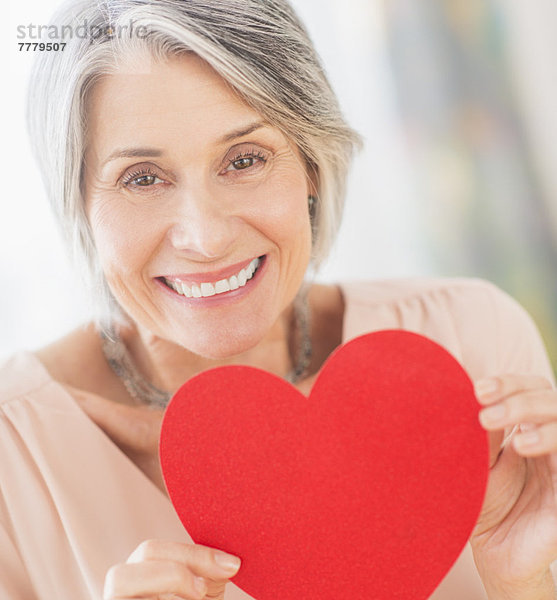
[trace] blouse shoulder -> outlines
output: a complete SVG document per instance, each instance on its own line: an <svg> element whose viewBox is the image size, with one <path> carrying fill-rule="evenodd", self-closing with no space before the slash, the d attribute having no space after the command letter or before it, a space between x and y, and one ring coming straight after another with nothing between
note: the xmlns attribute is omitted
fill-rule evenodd
<svg viewBox="0 0 557 600"><path fill-rule="evenodd" d="M371 331L382 329L403 329L424 335L442 345L457 358L474 378L511 373L533 374L542 375L553 381L553 372L539 332L531 317L519 303L495 285L485 280L466 278L416 278L353 282L341 286L345 299L345 339Z"/></svg>
<svg viewBox="0 0 557 600"><path fill-rule="evenodd" d="M5 404L18 398L27 397L37 392L42 391L51 384L54 383L48 372L39 360L31 352L23 351L15 354L5 359L0 365L0 407Z"/></svg>

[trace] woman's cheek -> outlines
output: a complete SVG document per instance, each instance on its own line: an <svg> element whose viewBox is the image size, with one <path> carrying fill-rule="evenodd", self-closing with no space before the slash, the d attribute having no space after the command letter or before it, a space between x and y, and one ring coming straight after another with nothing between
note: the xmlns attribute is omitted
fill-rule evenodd
<svg viewBox="0 0 557 600"><path fill-rule="evenodd" d="M93 198L88 212L89 220L95 244L101 263L107 274L112 271L130 272L141 266L143 259L147 257L149 248L153 246L150 237L156 237L156 231L153 227L153 220L143 218L140 212L126 210L120 198L105 197L97 201Z"/></svg>
<svg viewBox="0 0 557 600"><path fill-rule="evenodd" d="M270 238L276 237L276 241L283 240L290 240L295 236L301 242L307 238L311 239L311 225L309 216L307 183L302 173L292 173L293 168L276 169L272 177L258 191L258 196L262 199L256 207L257 214L256 218L257 222L264 226Z"/></svg>

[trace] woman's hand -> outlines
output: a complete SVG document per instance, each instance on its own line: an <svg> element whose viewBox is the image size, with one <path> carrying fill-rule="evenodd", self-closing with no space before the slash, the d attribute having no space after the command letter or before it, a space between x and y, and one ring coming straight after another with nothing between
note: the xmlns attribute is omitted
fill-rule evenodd
<svg viewBox="0 0 557 600"><path fill-rule="evenodd" d="M480 412L480 423L490 434L490 473L486 495L481 514L470 540L475 560L490 598L527 599L554 599L554 587L549 568L550 563L557 559L557 393L546 378L527 376L506 375L500 377L481 381L476 384L477 399L484 407ZM515 427L503 443L504 430Z"/></svg>
<svg viewBox="0 0 557 600"><path fill-rule="evenodd" d="M164 541L150 540L142 543L130 556L126 563L114 566L108 571L105 581L104 600L123 600L137 598L163 600L200 600L204 599L223 600L226 583L240 568L240 559L219 550L196 544L184 544Z"/></svg>

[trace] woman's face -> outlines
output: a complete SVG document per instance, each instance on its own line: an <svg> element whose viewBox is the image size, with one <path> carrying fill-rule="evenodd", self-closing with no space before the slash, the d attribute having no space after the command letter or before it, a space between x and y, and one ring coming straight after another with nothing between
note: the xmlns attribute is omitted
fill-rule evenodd
<svg viewBox="0 0 557 600"><path fill-rule="evenodd" d="M259 114L242 102L208 65L191 53L162 63L149 63L151 68L129 64L95 84L88 101L88 133L85 176L86 208L98 254L108 283L117 301L132 319L155 334L208 358L221 358L238 354L259 343L295 297L308 265L311 248L311 229L308 211L309 180L300 154L279 130L265 123Z"/></svg>

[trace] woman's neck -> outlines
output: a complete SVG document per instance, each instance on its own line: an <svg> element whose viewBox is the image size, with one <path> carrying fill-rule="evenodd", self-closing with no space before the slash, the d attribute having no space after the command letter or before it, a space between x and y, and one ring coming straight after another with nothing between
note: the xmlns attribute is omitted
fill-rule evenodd
<svg viewBox="0 0 557 600"><path fill-rule="evenodd" d="M148 381L160 389L173 393L188 379L209 368L233 364L242 364L257 367L283 377L291 370L293 363L292 358L296 353L291 333L292 329L292 309L288 308L281 316L261 341L254 347L240 354L224 359L217 360L200 356L176 344L156 336L147 330L135 324L121 329L120 334L135 366Z"/></svg>
<svg viewBox="0 0 557 600"><path fill-rule="evenodd" d="M260 368L284 378L291 371L298 356L300 343L299 332L296 331L293 307L290 305L258 344L247 351L224 360L214 360L197 355L178 345L157 337L148 331L135 325L122 329L121 336L136 367L145 379L160 389L173 393L188 379L209 368L233 364L242 364ZM311 335L313 352L306 376L316 374L329 355L342 341L344 310L344 300L340 287L314 284L310 288L308 297L311 317Z"/></svg>

